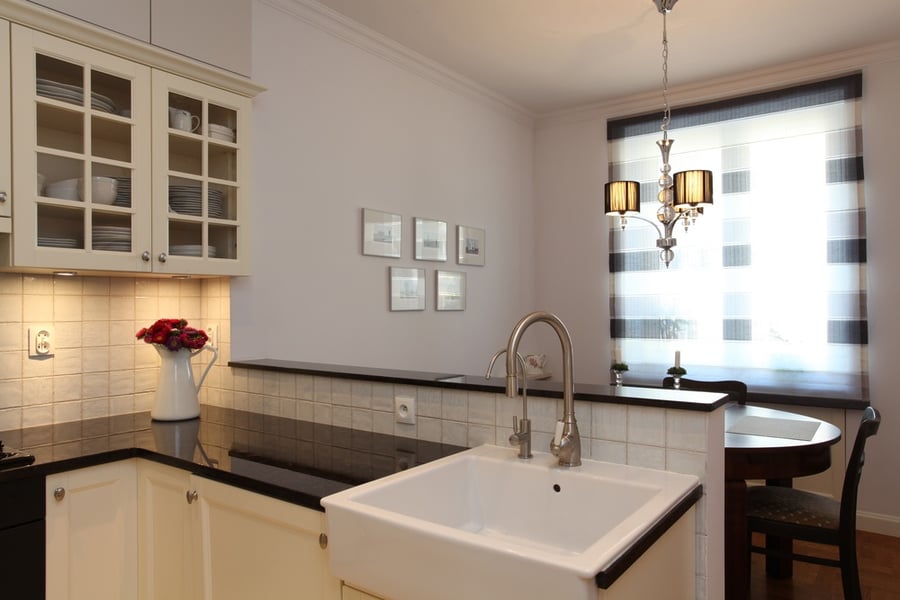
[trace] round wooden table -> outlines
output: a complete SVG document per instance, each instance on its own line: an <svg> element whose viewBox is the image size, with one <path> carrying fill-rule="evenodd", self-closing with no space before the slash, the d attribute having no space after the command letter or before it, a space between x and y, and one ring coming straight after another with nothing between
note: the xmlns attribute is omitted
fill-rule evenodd
<svg viewBox="0 0 900 600"><path fill-rule="evenodd" d="M793 478L815 474L827 470L831 464L831 447L841 439L841 429L828 422L794 413L750 405L733 405L726 408L725 420L725 583L727 600L746 600L749 589L749 566L747 540L747 479L764 479L768 485L792 486ZM796 439L785 434L791 427L789 421L814 422L818 424L810 440ZM777 577L789 577L792 572L792 560L767 558L767 573ZM793 542L789 539L767 539L767 545L789 547ZM751 433L734 433L729 430L744 425Z"/></svg>

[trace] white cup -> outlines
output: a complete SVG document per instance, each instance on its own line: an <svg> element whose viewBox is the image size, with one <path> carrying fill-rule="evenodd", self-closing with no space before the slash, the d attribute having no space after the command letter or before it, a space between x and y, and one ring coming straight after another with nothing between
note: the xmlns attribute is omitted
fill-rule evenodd
<svg viewBox="0 0 900 600"><path fill-rule="evenodd" d="M189 111L172 107L169 107L169 121L170 127L176 129L184 131L194 132L200 127L200 119L198 116L192 115Z"/></svg>

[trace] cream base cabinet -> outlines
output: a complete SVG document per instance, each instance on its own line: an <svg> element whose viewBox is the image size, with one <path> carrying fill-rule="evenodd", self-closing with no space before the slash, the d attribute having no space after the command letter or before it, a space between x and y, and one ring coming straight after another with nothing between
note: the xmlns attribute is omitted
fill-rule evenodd
<svg viewBox="0 0 900 600"><path fill-rule="evenodd" d="M48 600L127 600L137 598L137 526L136 475L134 461L128 460L56 474L46 478L46 596Z"/></svg>
<svg viewBox="0 0 900 600"><path fill-rule="evenodd" d="M340 582L331 574L327 553L320 545L319 536L325 530L324 513L298 506L199 477L174 468L141 460L138 467L140 563L139 574L141 599L171 600L201 598L210 600L253 599L337 600L341 597Z"/></svg>
<svg viewBox="0 0 900 600"><path fill-rule="evenodd" d="M203 588L202 598L206 600L275 600L296 599L339 600L341 583L331 574L327 551L320 546L320 534L325 531L325 515L321 512L297 506L195 476L193 481L197 496L198 517L200 521Z"/></svg>
<svg viewBox="0 0 900 600"><path fill-rule="evenodd" d="M188 502L187 492L191 489L191 476L188 472L149 461L139 460L137 464L138 482L138 572L139 590L138 597L142 600L174 600L199 598L199 578L193 574L199 573L198 546L194 541L198 537L192 526L192 507Z"/></svg>

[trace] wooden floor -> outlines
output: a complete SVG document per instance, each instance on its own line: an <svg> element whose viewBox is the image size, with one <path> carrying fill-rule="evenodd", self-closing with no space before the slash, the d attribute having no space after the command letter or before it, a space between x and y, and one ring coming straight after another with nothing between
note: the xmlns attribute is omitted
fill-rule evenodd
<svg viewBox="0 0 900 600"><path fill-rule="evenodd" d="M765 574L765 556L754 553L751 559L751 587L750 600L843 600L839 569L794 561L794 573L792 578L783 580L767 578ZM900 600L900 538L859 531L857 539L857 551L863 600ZM837 558L836 548L795 541L795 550ZM761 537L753 543L763 544Z"/></svg>

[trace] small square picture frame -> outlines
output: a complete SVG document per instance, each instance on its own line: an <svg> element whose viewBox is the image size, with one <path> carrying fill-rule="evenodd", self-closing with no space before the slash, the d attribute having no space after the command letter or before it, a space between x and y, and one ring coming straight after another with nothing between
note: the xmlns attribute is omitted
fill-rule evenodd
<svg viewBox="0 0 900 600"><path fill-rule="evenodd" d="M398 267L389 267L390 285L390 311L425 311L425 269Z"/></svg>
<svg viewBox="0 0 900 600"><path fill-rule="evenodd" d="M371 209L362 208L362 251L363 255L396 258L400 258L402 251L402 219L400 215Z"/></svg>
<svg viewBox="0 0 900 600"><path fill-rule="evenodd" d="M447 222L443 221L416 217L414 221L414 229L415 245L414 256L415 260L446 262L448 258L447 243L447 235L448 227Z"/></svg>
<svg viewBox="0 0 900 600"><path fill-rule="evenodd" d="M437 311L464 311L466 307L466 272L456 271L436 270L436 276L435 287L436 291L435 298L436 305L435 307Z"/></svg>
<svg viewBox="0 0 900 600"><path fill-rule="evenodd" d="M485 240L486 234L484 229L468 226L460 225L457 227L458 237L458 252L457 261L459 265L481 266L485 266Z"/></svg>

